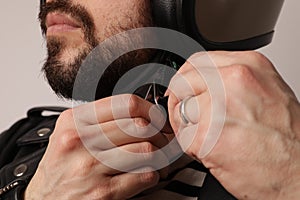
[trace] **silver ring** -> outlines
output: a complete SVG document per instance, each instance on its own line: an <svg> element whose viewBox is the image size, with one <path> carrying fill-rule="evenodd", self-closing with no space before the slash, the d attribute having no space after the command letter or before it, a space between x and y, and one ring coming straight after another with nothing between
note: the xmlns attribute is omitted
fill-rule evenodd
<svg viewBox="0 0 300 200"><path fill-rule="evenodd" d="M180 112L180 116L183 122L187 125L192 123L191 121L187 116L185 112L185 105L187 101L191 98L193 97L190 96L184 99L183 100L180 105L179 112Z"/></svg>

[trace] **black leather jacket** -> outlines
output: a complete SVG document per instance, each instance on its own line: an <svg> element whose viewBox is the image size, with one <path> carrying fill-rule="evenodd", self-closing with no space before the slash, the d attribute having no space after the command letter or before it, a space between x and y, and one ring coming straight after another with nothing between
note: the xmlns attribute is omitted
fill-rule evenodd
<svg viewBox="0 0 300 200"><path fill-rule="evenodd" d="M47 116L42 115L46 111L61 113L66 108L54 107L41 107L39 108L34 108L28 111L27 117L17 122L9 129L0 135L0 200L19 200L23 199L23 192L30 180L34 174L47 146L49 137L53 131L58 114Z"/></svg>

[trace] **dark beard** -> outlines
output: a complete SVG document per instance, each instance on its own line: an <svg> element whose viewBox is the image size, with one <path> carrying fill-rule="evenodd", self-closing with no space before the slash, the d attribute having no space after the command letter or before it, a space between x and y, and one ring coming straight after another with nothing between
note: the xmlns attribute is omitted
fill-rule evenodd
<svg viewBox="0 0 300 200"><path fill-rule="evenodd" d="M43 69L49 84L57 95L62 98L85 101L93 101L113 95L125 93L128 89L125 84L124 87L114 91L115 86L121 77L134 67L147 63L149 59L156 53L156 50L150 49L136 50L125 54L121 56L108 66L110 54L105 50L117 48L112 43L109 48L102 49L100 48L93 48L95 49L86 48L80 51L73 61L67 64L59 62L59 57L62 49L64 49L64 42L56 38L50 38L47 43L48 53L48 57L43 67ZM95 87L96 82L96 90L91 93L91 89ZM76 87L74 91L74 84L76 81ZM101 77L97 76L102 73Z"/></svg>
<svg viewBox="0 0 300 200"><path fill-rule="evenodd" d="M57 11L64 13L69 14L80 23L82 29L84 34L84 38L86 42L86 48L79 50L78 55L69 63L60 62L61 53L66 49L66 38L60 37L49 37L47 42L48 56L42 70L49 84L58 96L68 99L87 101L91 101L109 96L111 96L115 85L121 76L134 67L147 62L152 53L148 50L139 50L125 54L116 60L106 68L101 77L93 77L94 74L93 71L97 71L101 63L105 63L109 59L111 51L119 48L119 45L126 46L126 44L112 43L108 51L106 49L96 54L100 56L93 56L88 62L91 66L83 68L85 70L80 70L81 66L89 54L99 43L95 36L95 26L92 18L88 12L82 6L74 5L69 1L53 1L42 6L39 16L43 33L47 31L45 23L47 14L50 12ZM93 83L95 79L99 80L97 88L94 94L90 94L89 89L94 87ZM74 93L74 83L77 82L77 89ZM78 72L80 72L80 76L78 76Z"/></svg>
<svg viewBox="0 0 300 200"><path fill-rule="evenodd" d="M81 49L76 57L69 63L64 63L60 61L61 53L66 49L65 42L65 38L53 37L49 37L47 41L47 58L42 69L47 80L49 84L55 93L60 97L71 99L72 97L73 86L76 79L77 73L83 61L91 50L99 43L95 37L94 38L95 26L93 20L87 11L82 7L78 5L72 5L70 1L52 1L42 6L39 14L39 18L41 27L43 34L45 34L47 30L46 23L46 18L48 13L56 11L68 14L72 16L80 25L84 34L84 38L88 46L84 48L86 49Z"/></svg>
<svg viewBox="0 0 300 200"><path fill-rule="evenodd" d="M72 99L73 87L74 83L79 69L83 61L86 57L90 51L90 49L82 50L76 58L70 63L66 64L59 61L59 56L61 52L64 47L64 42L56 38L52 38L47 41L48 56L46 61L42 69L49 84L53 90L59 97L68 99Z"/></svg>

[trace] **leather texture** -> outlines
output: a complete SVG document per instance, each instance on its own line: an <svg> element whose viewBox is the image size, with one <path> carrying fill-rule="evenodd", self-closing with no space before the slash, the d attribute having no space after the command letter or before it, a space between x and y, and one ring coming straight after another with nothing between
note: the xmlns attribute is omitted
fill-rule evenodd
<svg viewBox="0 0 300 200"><path fill-rule="evenodd" d="M48 143L49 137L53 131L55 123L59 113L66 109L65 108L53 107L41 107L37 108L34 108L28 111L27 117L17 122L9 129L0 135L0 145L1 149L0 154L0 189L11 184L18 184L1 195L0 196L0 200L19 200L23 199L23 193L27 185L34 174L41 159L46 149ZM44 116L43 111L57 112L49 116ZM44 130L43 135L38 131Z"/></svg>

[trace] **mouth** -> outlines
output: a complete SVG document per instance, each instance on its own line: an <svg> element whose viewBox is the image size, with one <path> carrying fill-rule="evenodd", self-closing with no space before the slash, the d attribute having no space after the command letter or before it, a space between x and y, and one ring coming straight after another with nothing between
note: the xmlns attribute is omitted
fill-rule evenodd
<svg viewBox="0 0 300 200"><path fill-rule="evenodd" d="M47 16L46 20L47 34L52 34L64 32L68 32L77 30L81 28L80 24L74 20L74 19L67 15L59 13L49 13Z"/></svg>

